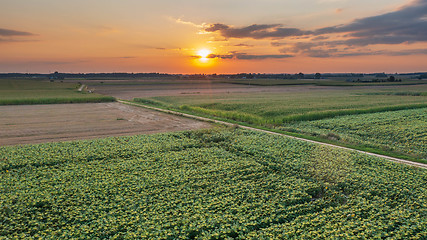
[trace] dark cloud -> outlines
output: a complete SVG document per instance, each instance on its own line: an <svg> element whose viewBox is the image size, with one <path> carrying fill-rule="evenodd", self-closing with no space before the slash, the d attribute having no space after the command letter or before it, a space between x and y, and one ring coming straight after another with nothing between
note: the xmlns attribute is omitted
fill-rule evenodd
<svg viewBox="0 0 427 240"><path fill-rule="evenodd" d="M314 41L326 40L330 38L329 37L323 36L318 36L311 39Z"/></svg>
<svg viewBox="0 0 427 240"><path fill-rule="evenodd" d="M206 57L208 58L212 58L227 59L233 59L234 57L234 55L233 54L219 55L214 54L210 54Z"/></svg>
<svg viewBox="0 0 427 240"><path fill-rule="evenodd" d="M270 55L253 55L245 53L234 52L229 54L223 55L219 55L211 54L207 57L210 58L229 59L248 60L254 60L273 59L281 59L295 57L292 55L284 54L280 54L274 55L276 54Z"/></svg>
<svg viewBox="0 0 427 240"><path fill-rule="evenodd" d="M241 47L252 47L255 45L251 45L240 43L242 44L236 44L232 46Z"/></svg>
<svg viewBox="0 0 427 240"><path fill-rule="evenodd" d="M316 43L314 42L308 43L308 42L292 44L294 45L280 49L280 53L284 53L301 54L306 56L318 58L339 57L366 56L380 55L397 56L419 55L423 54L427 54L427 49L416 49L394 50L372 50L368 48L352 47L345 47L342 41L338 41L334 42L320 42Z"/></svg>
<svg viewBox="0 0 427 240"><path fill-rule="evenodd" d="M236 57L238 59L250 60L255 59L261 60L262 59L281 59L294 57L295 56L286 54L268 55L259 55L241 54L237 54Z"/></svg>
<svg viewBox="0 0 427 240"><path fill-rule="evenodd" d="M4 38L0 38L0 43L3 42L19 42L19 40L13 39L7 38L9 39Z"/></svg>
<svg viewBox="0 0 427 240"><path fill-rule="evenodd" d="M427 50L422 49L402 50L371 50L368 46L379 45L394 45L405 44L407 49L410 44L419 43L427 43L427 0L416 0L392 12L365 18L356 19L348 23L311 30L307 30L295 28L284 27L280 24L254 24L249 26L237 27L232 26L221 23L212 24L205 28L205 32L214 32L225 38L252 39L272 39L271 45L275 47L279 47L282 54L274 55L253 55L241 53L231 53L227 55L215 56L211 56L216 58L231 59L252 59L285 58L300 55L319 58L336 57L383 55L398 56L420 54L427 54Z"/></svg>
<svg viewBox="0 0 427 240"><path fill-rule="evenodd" d="M28 32L19 31L8 29L0 28L0 44L3 43L25 42L29 42L36 41L26 38L20 38L23 37L34 36L36 35Z"/></svg>
<svg viewBox="0 0 427 240"><path fill-rule="evenodd" d="M374 44L395 44L421 42L427 41L427 0L417 0L408 5L405 6L396 11L376 16L359 19L357 19L348 24L341 25L323 28L315 30L313 34L316 35L321 35L335 33L346 33L349 38L345 43L349 45L357 45L362 46Z"/></svg>
<svg viewBox="0 0 427 240"><path fill-rule="evenodd" d="M327 40L329 34L343 34L346 39L340 42L341 45L356 46L362 46L382 44L393 44L427 42L427 0L416 0L395 11L375 16L365 18L357 19L347 24L332 26L316 29L312 31L295 28L285 28L280 24L255 24L245 27L236 28L222 23L212 24L204 30L207 32L217 32L222 36L228 38L276 39L297 38L302 39L309 38L313 41L318 41ZM279 46L282 44L274 41L273 46ZM328 42L331 44L338 44L338 42Z"/></svg>
<svg viewBox="0 0 427 240"><path fill-rule="evenodd" d="M289 43L275 42L271 42L271 45L275 47L281 47L279 46L289 45Z"/></svg>
<svg viewBox="0 0 427 240"><path fill-rule="evenodd" d="M423 54L427 54L427 49L409 49L411 50L407 50L395 51L387 53L388 55L395 56L399 56L414 55Z"/></svg>
<svg viewBox="0 0 427 240"><path fill-rule="evenodd" d="M27 32L19 31L8 29L0 28L0 36L8 37L17 36L33 36L34 34Z"/></svg>
<svg viewBox="0 0 427 240"><path fill-rule="evenodd" d="M311 34L311 31L304 31L297 28L283 28L281 24L255 24L245 27L240 28L236 28L223 24L218 23L216 24L212 24L204 30L207 32L219 32L223 37L230 38L251 38L255 39L276 38L282 38L295 36L299 36Z"/></svg>
<svg viewBox="0 0 427 240"><path fill-rule="evenodd" d="M28 39L24 39L8 38L0 38L0 43L11 43L26 42L36 42L39 40Z"/></svg>

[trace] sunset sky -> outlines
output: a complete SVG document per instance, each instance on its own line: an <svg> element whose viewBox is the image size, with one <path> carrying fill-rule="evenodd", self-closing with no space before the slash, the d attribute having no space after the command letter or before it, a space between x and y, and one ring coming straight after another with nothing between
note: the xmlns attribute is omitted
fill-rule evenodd
<svg viewBox="0 0 427 240"><path fill-rule="evenodd" d="M75 0L71 1L39 0L0 0L0 72L14 72L47 73L55 71L66 72L138 72L183 73L263 73L366 72L406 72L427 71L427 0L291 0L157 0L153 1L129 0Z"/></svg>

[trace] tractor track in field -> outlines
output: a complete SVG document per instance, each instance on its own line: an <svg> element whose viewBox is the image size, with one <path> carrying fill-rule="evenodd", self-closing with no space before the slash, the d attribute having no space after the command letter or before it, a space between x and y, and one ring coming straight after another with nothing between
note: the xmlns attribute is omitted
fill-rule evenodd
<svg viewBox="0 0 427 240"><path fill-rule="evenodd" d="M216 123L228 126L238 126L239 128L251 130L276 135L278 135L307 142L318 144L325 146L328 146L347 150L354 151L372 156L383 158L393 162L399 163L411 166L420 168L427 169L427 164L420 163L402 159L388 156L369 152L364 151L346 147L336 145L307 139L288 135L282 133L278 133L271 131L241 125L237 124L229 123L224 121L207 118L184 113L181 113L176 111L163 109L145 105L141 104L138 104L126 101L120 100L116 100L121 103L130 105L137 106L162 112L194 119L207 122Z"/></svg>

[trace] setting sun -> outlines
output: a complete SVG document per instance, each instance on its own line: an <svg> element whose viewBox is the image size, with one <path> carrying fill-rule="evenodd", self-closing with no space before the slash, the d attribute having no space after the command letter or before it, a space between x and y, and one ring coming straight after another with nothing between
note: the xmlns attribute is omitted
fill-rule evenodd
<svg viewBox="0 0 427 240"><path fill-rule="evenodd" d="M206 59L211 53L211 51L206 49L202 49L200 50L199 50L197 54L203 59L204 58Z"/></svg>

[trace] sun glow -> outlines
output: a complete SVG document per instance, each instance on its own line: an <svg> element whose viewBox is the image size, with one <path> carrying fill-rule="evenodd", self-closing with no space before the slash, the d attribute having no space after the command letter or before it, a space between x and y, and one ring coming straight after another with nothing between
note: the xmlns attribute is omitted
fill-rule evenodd
<svg viewBox="0 0 427 240"><path fill-rule="evenodd" d="M211 53L211 51L206 49L202 49L197 52L197 53L202 59L204 58L206 59Z"/></svg>
<svg viewBox="0 0 427 240"><path fill-rule="evenodd" d="M205 48L201 48L203 49L200 49L195 52L193 64L198 67L204 68L213 66L215 64L216 60L213 56L212 58L212 51Z"/></svg>

